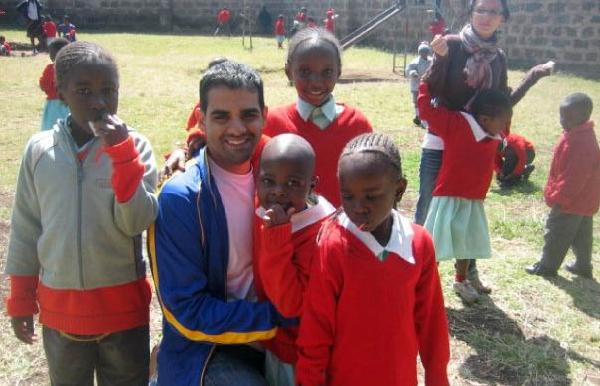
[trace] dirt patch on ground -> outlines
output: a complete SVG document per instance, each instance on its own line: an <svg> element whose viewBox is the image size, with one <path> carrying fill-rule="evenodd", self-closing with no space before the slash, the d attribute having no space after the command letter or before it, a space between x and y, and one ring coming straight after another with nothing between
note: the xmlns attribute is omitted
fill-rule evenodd
<svg viewBox="0 0 600 386"><path fill-rule="evenodd" d="M404 81L405 79L401 74L390 72L392 71L356 71L350 70L343 72L341 77L338 81L338 83L344 83L367 82L389 82Z"/></svg>

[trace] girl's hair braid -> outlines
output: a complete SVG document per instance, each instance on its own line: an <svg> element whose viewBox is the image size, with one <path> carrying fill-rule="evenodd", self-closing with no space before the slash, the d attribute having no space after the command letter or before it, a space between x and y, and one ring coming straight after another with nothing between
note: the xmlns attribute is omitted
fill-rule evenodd
<svg viewBox="0 0 600 386"><path fill-rule="evenodd" d="M401 158L399 151L391 137L387 135L379 133L369 133L367 134L363 134L356 137L347 143L340 157L340 160L346 156L357 153L369 153L379 155L393 167L397 173L398 180L403 178Z"/></svg>
<svg viewBox="0 0 600 386"><path fill-rule="evenodd" d="M70 75L75 67L80 65L97 64L108 65L113 69L118 79L118 71L116 61L110 53L102 47L94 43L81 41L77 41L66 46L60 49L56 57L55 66L56 85L58 89L66 86Z"/></svg>
<svg viewBox="0 0 600 386"><path fill-rule="evenodd" d="M294 55L299 45L304 42L313 41L321 43L324 42L331 45L334 49L336 53L338 62L338 66L340 70L342 69L341 56L342 48L337 38L326 29L318 27L319 28L304 28L297 32L291 39L289 43L287 58L287 65L291 64L294 58Z"/></svg>

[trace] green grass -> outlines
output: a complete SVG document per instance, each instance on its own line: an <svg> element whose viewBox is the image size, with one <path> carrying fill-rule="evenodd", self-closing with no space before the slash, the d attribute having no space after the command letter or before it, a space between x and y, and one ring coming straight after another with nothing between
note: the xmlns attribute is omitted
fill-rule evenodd
<svg viewBox="0 0 600 386"><path fill-rule="evenodd" d="M542 195L551 159L551 151L559 136L558 103L565 94L582 90L600 102L600 83L563 74L558 74L540 81L514 110L513 130L526 136L537 146L536 168L529 185L509 192L501 190L494 183L486 201L494 258L479 264L483 278L493 286L495 292L474 307L464 307L451 291L452 263L441 264L440 268L451 329L452 359L449 368L452 384L562 385L600 384L600 286L597 281L581 280L561 270L559 278L547 280L525 274L522 267L537 260L543 243L543 228L548 209L543 202ZM199 77L208 62L216 56L224 56L250 64L261 71L265 82L266 102L271 107L295 101L295 90L287 84L283 71L285 52L276 49L274 39L254 38L254 51L243 50L240 39L120 33L100 34L79 33L79 39L97 41L109 49L118 60L121 76L119 116L148 137L153 145L157 160L184 138L184 127L188 113L197 99ZM0 267L3 271L11 204L21 154L28 138L38 130L45 95L37 88L37 81L48 59L44 54L33 57L0 58L0 210ZM401 206L406 215L413 216L418 187L418 169L422 131L412 125L412 106L407 84L398 76L398 81L337 84L335 91L336 99L357 107L365 113L377 130L393 135L400 147L409 186ZM4 346L0 354L0 384L46 384L45 365L41 343L28 347L17 342L12 335L8 319L3 314L0 318L0 336ZM392 54L372 49L354 48L344 54L344 73L369 73L375 76L391 76ZM597 216L594 237L594 265L600 268L600 228ZM159 312L153 304L153 341L158 340L160 328ZM25 41L23 30L1 31L11 41ZM515 86L523 75L521 71L509 71L509 83ZM7 295L7 282L2 275L1 298ZM600 106L592 117L600 123Z"/></svg>

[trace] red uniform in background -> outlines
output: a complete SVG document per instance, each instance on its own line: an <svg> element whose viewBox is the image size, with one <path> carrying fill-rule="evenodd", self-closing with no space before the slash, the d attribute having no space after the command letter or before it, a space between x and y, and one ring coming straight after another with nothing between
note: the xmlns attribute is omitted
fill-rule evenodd
<svg viewBox="0 0 600 386"><path fill-rule="evenodd" d="M44 22L42 27L45 34L47 38L55 38L57 33L57 27L55 23L51 20L47 20L49 21Z"/></svg>
<svg viewBox="0 0 600 386"><path fill-rule="evenodd" d="M335 28L335 13L333 9L334 8L329 8L326 13L325 25L325 29L334 34Z"/></svg>

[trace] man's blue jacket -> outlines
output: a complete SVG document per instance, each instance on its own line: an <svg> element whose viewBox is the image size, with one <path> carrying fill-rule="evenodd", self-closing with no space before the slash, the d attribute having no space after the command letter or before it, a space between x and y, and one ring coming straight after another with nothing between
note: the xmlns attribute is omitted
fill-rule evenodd
<svg viewBox="0 0 600 386"><path fill-rule="evenodd" d="M162 386L201 385L209 359L217 344L240 344L273 338L280 316L269 302L252 302L243 300L227 301L226 290L226 279L228 260L228 234L225 213L221 197L209 169L206 150L202 149L195 159L195 163L187 167L185 172L175 176L166 183L158 196L159 210L157 221L149 228L148 241L153 277L164 316L163 323L163 335L158 356L158 383Z"/></svg>

